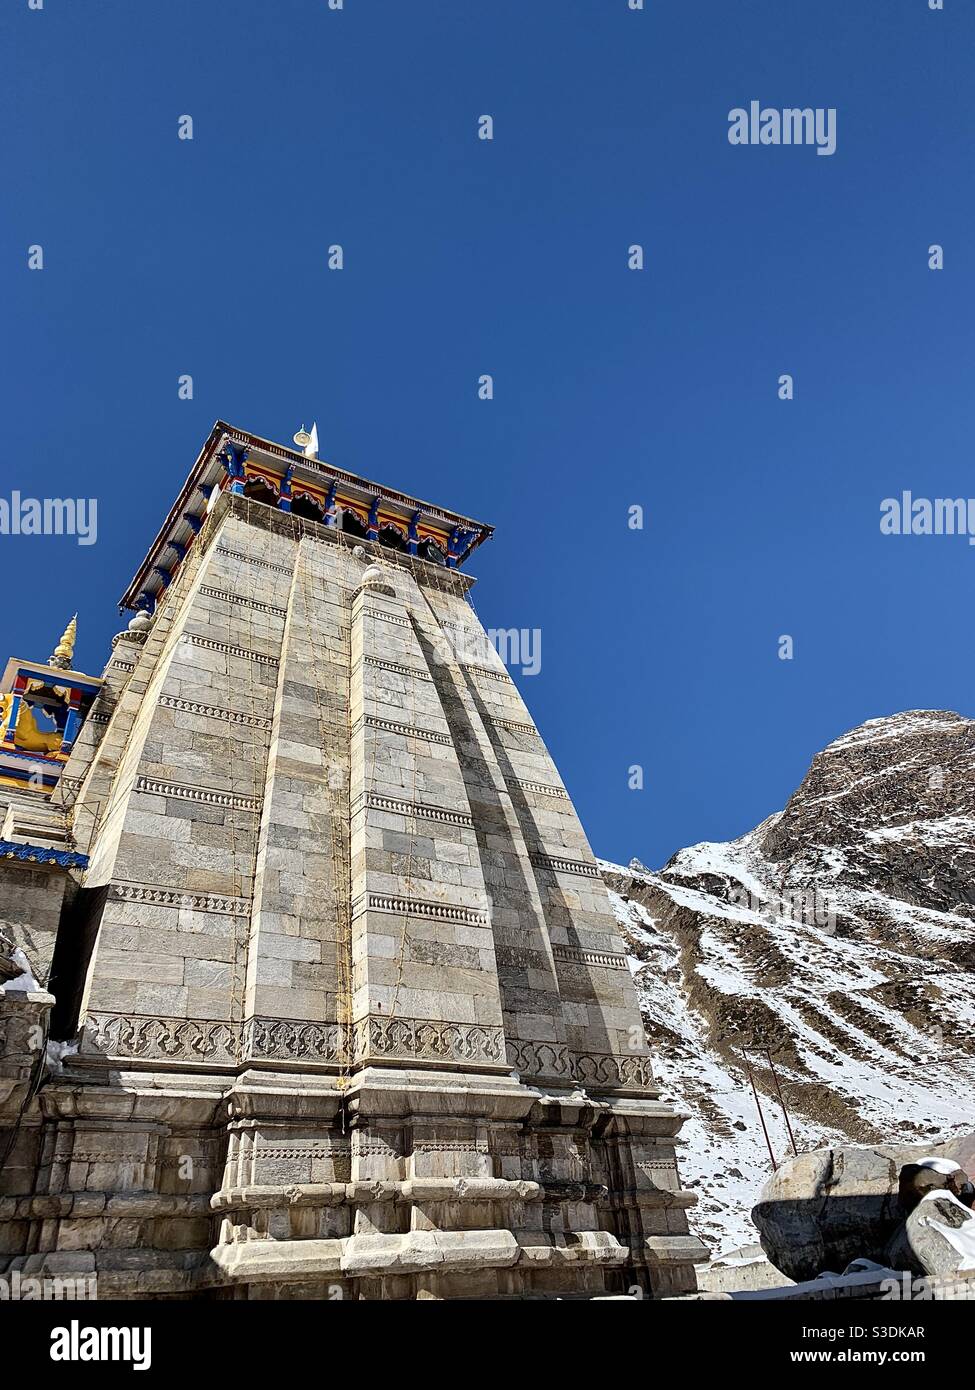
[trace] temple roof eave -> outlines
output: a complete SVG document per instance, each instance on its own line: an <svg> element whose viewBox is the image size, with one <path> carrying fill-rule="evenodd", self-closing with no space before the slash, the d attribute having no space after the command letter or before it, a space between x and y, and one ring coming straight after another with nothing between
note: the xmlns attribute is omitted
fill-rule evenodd
<svg viewBox="0 0 975 1390"><path fill-rule="evenodd" d="M452 528L458 527L472 534L472 539L455 561L460 567L474 549L493 534L493 527L378 484L217 420L210 434L153 544L120 601L120 609L136 609L140 594L145 591L155 567L159 566L168 551L177 559L187 550L196 532L186 515L193 515L199 522L197 495L205 498L209 490L220 485L225 472L220 455L227 442L246 448L249 462L260 463L263 456L269 469L283 466L282 472L291 472L292 484L305 482L314 487L336 482L350 498L367 504L377 497L384 504L387 512L406 521L415 513Z"/></svg>
<svg viewBox="0 0 975 1390"><path fill-rule="evenodd" d="M0 678L0 689L5 691L12 688L14 678L20 673L30 674L44 680L49 684L71 689L78 689L96 696L104 684L104 679L71 669L56 668L47 663L35 662L17 658L9 658Z"/></svg>

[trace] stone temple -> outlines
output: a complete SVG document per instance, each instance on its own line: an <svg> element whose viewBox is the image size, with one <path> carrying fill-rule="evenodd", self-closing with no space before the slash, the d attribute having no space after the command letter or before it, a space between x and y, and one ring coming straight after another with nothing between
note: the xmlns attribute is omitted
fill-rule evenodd
<svg viewBox="0 0 975 1390"><path fill-rule="evenodd" d="M0 1274L97 1280L97 1297L404 1299L665 1296L690 1290L705 1247L690 1235L674 1157L681 1117L657 1096L635 995L602 880L574 808L524 703L473 612L464 564L492 528L322 463L303 431L289 449L217 422L122 603L135 614L98 678L73 670L74 623L48 662L12 659L3 675L0 720L0 1100Z"/></svg>

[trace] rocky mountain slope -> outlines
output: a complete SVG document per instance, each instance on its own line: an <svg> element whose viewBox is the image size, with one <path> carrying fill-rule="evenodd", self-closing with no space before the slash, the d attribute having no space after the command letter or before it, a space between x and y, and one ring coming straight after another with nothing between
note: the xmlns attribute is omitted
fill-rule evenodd
<svg viewBox="0 0 975 1390"><path fill-rule="evenodd" d="M753 1084L777 1160L792 1152L783 1111L784 1101L799 1152L825 1143L932 1142L972 1128L975 1111L975 722L945 711L912 711L866 722L821 751L784 810L731 844L703 843L678 852L660 872L602 864L631 962L663 1091L691 1116L683 1131L682 1177L700 1196L691 1221L715 1252L756 1238L747 1215L771 1167Z"/></svg>

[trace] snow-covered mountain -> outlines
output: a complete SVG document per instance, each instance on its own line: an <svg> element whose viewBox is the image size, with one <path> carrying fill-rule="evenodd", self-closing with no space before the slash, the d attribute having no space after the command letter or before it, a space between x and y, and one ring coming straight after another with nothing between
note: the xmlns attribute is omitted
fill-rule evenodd
<svg viewBox="0 0 975 1390"><path fill-rule="evenodd" d="M791 1153L777 1079L799 1151L832 1142L933 1141L975 1127L975 721L945 711L912 711L868 722L833 742L816 759L786 808L731 844L703 843L678 852L660 872L601 864L631 961L662 1089L690 1115L679 1160L684 1181L700 1195L690 1219L715 1252L756 1238L748 1215L771 1165L744 1057L748 1058L776 1159Z"/></svg>

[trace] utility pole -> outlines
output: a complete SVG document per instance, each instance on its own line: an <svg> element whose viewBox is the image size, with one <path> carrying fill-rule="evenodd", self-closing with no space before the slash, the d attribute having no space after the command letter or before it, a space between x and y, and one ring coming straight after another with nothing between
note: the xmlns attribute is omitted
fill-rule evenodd
<svg viewBox="0 0 975 1390"><path fill-rule="evenodd" d="M776 1092L783 1114L793 1154L798 1157L798 1152L793 1133L788 1112L780 1086L777 1074L772 1060L771 1051L767 1045L764 1050L768 1059L769 1066Z"/></svg>
<svg viewBox="0 0 975 1390"><path fill-rule="evenodd" d="M777 1164L754 1079L750 1062L744 1045L742 1049L746 1069L753 1093L758 1114L768 1150L773 1173L777 1171Z"/></svg>

